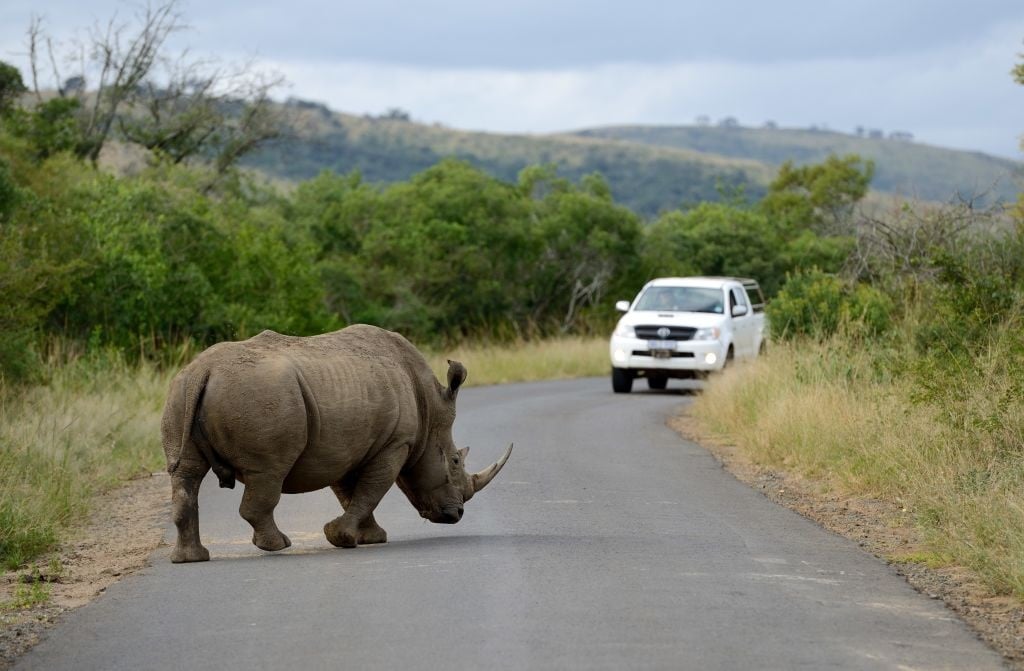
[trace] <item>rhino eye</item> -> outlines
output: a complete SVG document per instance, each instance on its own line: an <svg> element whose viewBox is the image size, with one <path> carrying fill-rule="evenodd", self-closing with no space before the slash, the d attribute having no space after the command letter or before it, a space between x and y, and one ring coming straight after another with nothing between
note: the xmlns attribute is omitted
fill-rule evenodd
<svg viewBox="0 0 1024 671"><path fill-rule="evenodd" d="M456 465L460 464L459 463L459 458L460 457L457 456L453 457L453 463Z"/></svg>

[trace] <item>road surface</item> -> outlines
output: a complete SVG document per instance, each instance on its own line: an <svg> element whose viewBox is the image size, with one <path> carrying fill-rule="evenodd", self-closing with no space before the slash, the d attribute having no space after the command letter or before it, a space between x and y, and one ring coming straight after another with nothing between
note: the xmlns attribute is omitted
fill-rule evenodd
<svg viewBox="0 0 1024 671"><path fill-rule="evenodd" d="M284 497L276 518L295 546L280 553L264 553L250 544L251 529L237 514L241 490L219 490L211 477L204 482L200 503L200 532L214 559L201 564L171 565L167 546L154 553L152 566L125 579L92 604L74 612L16 665L16 669L217 669L813 669L997 669L1003 663L940 603L914 592L900 576L853 544L774 504L728 475L702 448L681 440L664 422L691 398L677 390L613 395L605 378L466 389L461 392L455 431L457 445L472 445L469 467L476 470L496 459L510 440L517 445L507 466L486 491L467 503L464 520L453 527L424 522L395 488L375 515L389 534L389 544L342 551L327 544L320 527L341 511L330 491Z"/></svg>

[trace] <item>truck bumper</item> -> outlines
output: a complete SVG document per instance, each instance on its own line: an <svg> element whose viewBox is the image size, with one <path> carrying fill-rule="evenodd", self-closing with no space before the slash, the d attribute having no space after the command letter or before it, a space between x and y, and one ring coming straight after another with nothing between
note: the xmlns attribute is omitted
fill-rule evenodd
<svg viewBox="0 0 1024 671"><path fill-rule="evenodd" d="M661 371L670 374L675 371L718 371L724 366L727 347L720 341L675 341L675 349L658 356L649 349L648 341L632 338L612 337L609 350L612 367L639 371Z"/></svg>

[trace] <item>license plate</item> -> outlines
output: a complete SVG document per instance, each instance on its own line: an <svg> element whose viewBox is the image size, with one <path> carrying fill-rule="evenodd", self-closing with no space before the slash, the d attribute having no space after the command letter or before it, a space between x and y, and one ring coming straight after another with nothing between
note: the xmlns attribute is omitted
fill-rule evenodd
<svg viewBox="0 0 1024 671"><path fill-rule="evenodd" d="M674 351L676 348L676 344L674 341L656 340L648 341L648 349L652 351Z"/></svg>

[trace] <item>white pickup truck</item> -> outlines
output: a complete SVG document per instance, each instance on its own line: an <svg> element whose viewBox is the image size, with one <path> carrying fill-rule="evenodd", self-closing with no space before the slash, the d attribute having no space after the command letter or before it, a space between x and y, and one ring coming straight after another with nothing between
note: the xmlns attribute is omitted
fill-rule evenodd
<svg viewBox="0 0 1024 671"><path fill-rule="evenodd" d="M656 278L647 283L632 302L622 300L616 303L616 309L624 313L610 338L613 390L617 393L629 393L636 377L645 377L651 389L665 389L668 378L691 378L721 369L734 359L753 358L763 351L766 326L763 295L756 281L750 279L723 277Z"/></svg>

